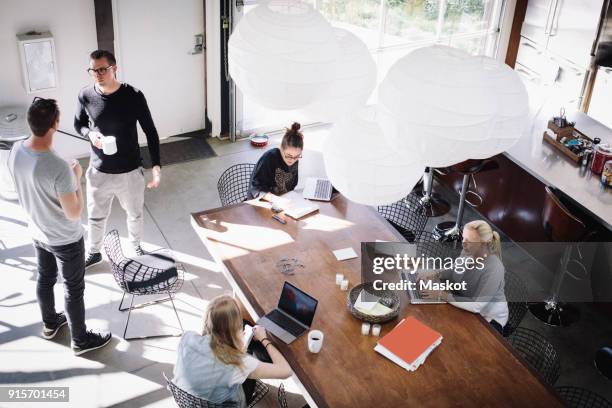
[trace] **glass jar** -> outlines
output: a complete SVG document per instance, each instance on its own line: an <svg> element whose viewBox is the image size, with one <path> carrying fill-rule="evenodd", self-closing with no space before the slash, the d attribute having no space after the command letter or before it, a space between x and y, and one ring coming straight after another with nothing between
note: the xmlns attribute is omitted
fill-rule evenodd
<svg viewBox="0 0 612 408"><path fill-rule="evenodd" d="M608 187L612 187L612 160L608 160L604 165L601 177L601 182Z"/></svg>

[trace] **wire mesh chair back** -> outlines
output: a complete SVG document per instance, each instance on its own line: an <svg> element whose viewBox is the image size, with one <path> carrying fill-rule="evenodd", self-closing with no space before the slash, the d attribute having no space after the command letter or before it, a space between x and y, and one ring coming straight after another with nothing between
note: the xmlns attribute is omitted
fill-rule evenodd
<svg viewBox="0 0 612 408"><path fill-rule="evenodd" d="M285 386L281 383L278 389L278 393L277 397L279 406L281 408L288 408L288 405L286 397L286 393L284 387Z"/></svg>
<svg viewBox="0 0 612 408"><path fill-rule="evenodd" d="M570 386L565 386L561 387L556 387L556 390L561 397L570 408L612 408L612 403L599 394L583 388Z"/></svg>
<svg viewBox="0 0 612 408"><path fill-rule="evenodd" d="M114 278L119 287L126 293L141 295L164 293L175 293L182 285L183 281L182 270L178 264L173 270L169 270L159 269L145 265L124 256L121 246L120 238L117 230L112 230L105 236L103 244L105 251L110 262Z"/></svg>
<svg viewBox="0 0 612 408"><path fill-rule="evenodd" d="M431 233L426 231L421 231L418 235L418 237L415 242L416 246L416 256L421 256L444 259L447 258L457 258L460 254L462 250L462 246L460 242L452 241L443 242L437 240L435 236Z"/></svg>
<svg viewBox="0 0 612 408"><path fill-rule="evenodd" d="M528 310L527 302L528 292L527 286L521 278L515 273L507 270L505 276L504 289L509 311L509 316L508 321L504 329L504 336L508 336L512 334L520 324Z"/></svg>
<svg viewBox="0 0 612 408"><path fill-rule="evenodd" d="M225 170L220 177L217 184L219 196L222 206L226 206L239 203L244 201L247 199L251 175L256 164L248 163L243 163L234 165Z"/></svg>
<svg viewBox="0 0 612 408"><path fill-rule="evenodd" d="M172 394L175 401L179 408L238 408L239 404L235 401L219 403L213 403L195 396L182 389L168 379L165 373L162 373L167 383L168 388Z"/></svg>
<svg viewBox="0 0 612 408"><path fill-rule="evenodd" d="M419 203L417 198L413 195L408 195L407 197L392 204L377 207L377 211L409 242L413 242L418 238L418 234L425 229L428 217L419 210Z"/></svg>
<svg viewBox="0 0 612 408"><path fill-rule="evenodd" d="M508 338L508 340L516 351L539 373L548 384L553 385L559 377L560 373L560 359L556 351L551 343L539 333L533 330L519 327Z"/></svg>

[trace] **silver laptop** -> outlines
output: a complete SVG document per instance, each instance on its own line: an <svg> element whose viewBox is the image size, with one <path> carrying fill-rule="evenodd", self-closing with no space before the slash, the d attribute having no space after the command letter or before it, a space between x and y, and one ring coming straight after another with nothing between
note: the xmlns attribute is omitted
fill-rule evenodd
<svg viewBox="0 0 612 408"><path fill-rule="evenodd" d="M332 198L333 188L332 184L329 180L320 178L311 178L306 179L305 187L303 191L303 197L307 199L322 201L330 201Z"/></svg>
<svg viewBox="0 0 612 408"><path fill-rule="evenodd" d="M402 280L406 280L415 283L415 289L409 288L407 290L408 296L409 294L411 304L436 304L447 303L444 301L439 299L423 298L419 289L418 280L418 274L402 271L401 276Z"/></svg>
<svg viewBox="0 0 612 408"><path fill-rule="evenodd" d="M301 335L305 333L311 326L318 303L316 299L307 294L288 282L285 281L281 294L277 308L267 314L260 319L257 324L264 326L267 330L286 343L289 344Z"/></svg>

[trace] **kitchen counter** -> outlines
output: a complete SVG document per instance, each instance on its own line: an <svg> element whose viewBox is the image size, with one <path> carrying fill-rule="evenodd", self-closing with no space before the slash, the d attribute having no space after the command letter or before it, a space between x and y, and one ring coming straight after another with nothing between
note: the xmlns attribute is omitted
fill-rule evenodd
<svg viewBox="0 0 612 408"><path fill-rule="evenodd" d="M531 129L527 129L519 142L504 154L508 158L546 185L555 187L582 207L609 230L612 230L612 188L606 188L600 181L600 176L592 173L589 168L584 168L572 161L548 143L543 141L543 135L549 119L552 115L548 113L540 113L532 122ZM612 130L608 128L581 112L575 112L567 116L570 121L576 121L576 128L591 138L599 137L602 143L612 143Z"/></svg>

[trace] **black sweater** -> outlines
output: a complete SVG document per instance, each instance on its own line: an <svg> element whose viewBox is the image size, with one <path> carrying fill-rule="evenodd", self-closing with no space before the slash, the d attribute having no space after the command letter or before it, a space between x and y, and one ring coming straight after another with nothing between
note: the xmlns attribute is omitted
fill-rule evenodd
<svg viewBox="0 0 612 408"><path fill-rule="evenodd" d="M294 189L298 182L298 167L299 161L297 161L290 167L285 163L278 148L273 148L264 153L257 163L251 177L248 198L251 199L257 197L260 192L270 192L276 195L281 195Z"/></svg>
<svg viewBox="0 0 612 408"><path fill-rule="evenodd" d="M110 95L103 95L92 85L82 88L79 94L74 123L75 131L86 137L91 130L96 130L106 136L116 136L117 153L113 155L104 155L102 150L92 145L91 160L92 166L101 172L115 174L129 172L141 166L142 162L138 141L137 124L138 121L146 136L153 166L160 165L159 138L145 98L142 92L128 84L122 83L119 89Z"/></svg>

